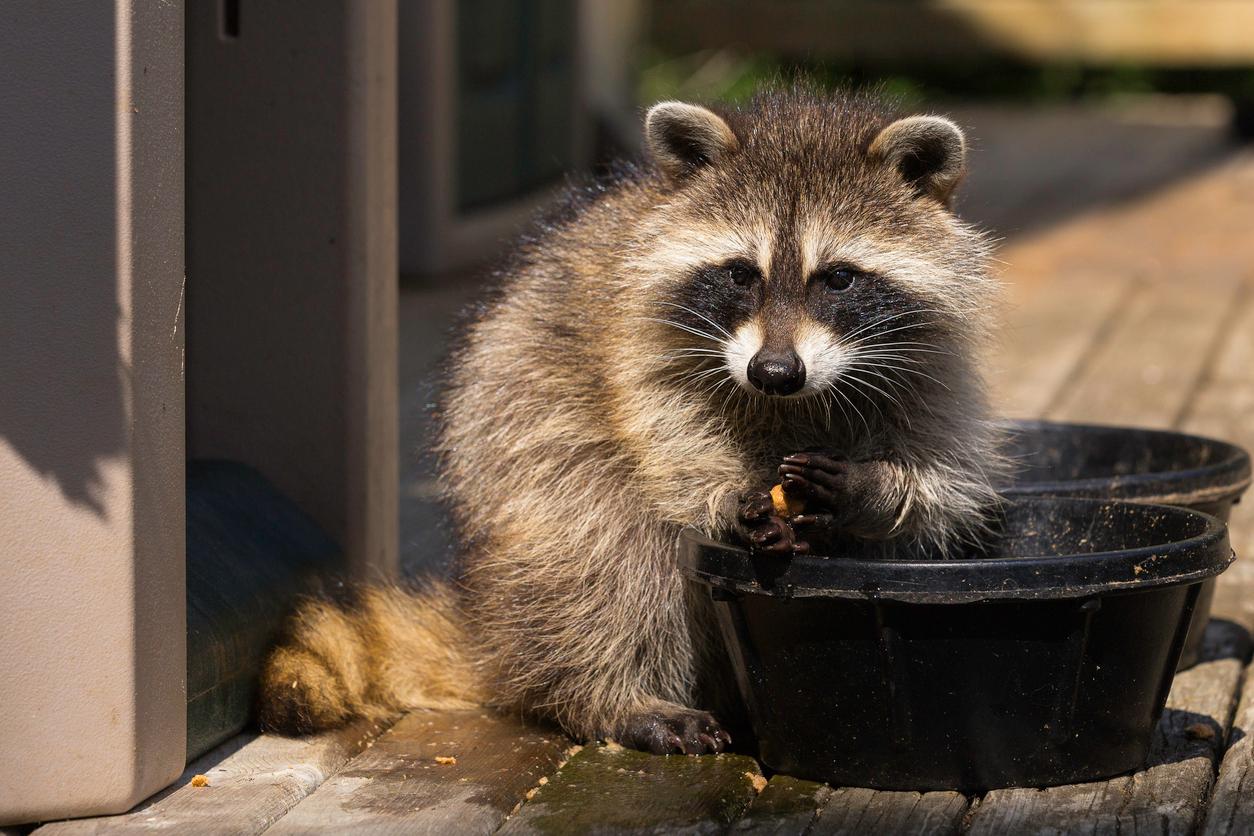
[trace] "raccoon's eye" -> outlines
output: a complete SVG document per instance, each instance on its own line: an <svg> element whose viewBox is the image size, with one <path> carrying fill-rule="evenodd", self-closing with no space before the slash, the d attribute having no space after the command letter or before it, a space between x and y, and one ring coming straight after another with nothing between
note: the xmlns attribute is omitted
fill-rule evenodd
<svg viewBox="0 0 1254 836"><path fill-rule="evenodd" d="M823 284L826 289L835 292L841 292L849 289L854 285L861 274L854 268L844 265L834 265L817 270L813 278Z"/></svg>
<svg viewBox="0 0 1254 836"><path fill-rule="evenodd" d="M759 277L759 272L756 266L746 260L735 260L724 265L723 269L729 281L739 287L747 287L753 284Z"/></svg>

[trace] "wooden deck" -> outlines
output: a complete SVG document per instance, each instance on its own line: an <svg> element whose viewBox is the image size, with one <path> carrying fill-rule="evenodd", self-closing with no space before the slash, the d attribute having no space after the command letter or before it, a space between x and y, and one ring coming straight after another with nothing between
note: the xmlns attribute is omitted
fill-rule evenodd
<svg viewBox="0 0 1254 836"><path fill-rule="evenodd" d="M1201 663L1176 677L1147 770L1105 782L1059 788L998 790L974 798L951 792L911 793L834 788L781 776L765 781L758 763L740 754L697 758L648 756L611 745L578 746L551 730L477 712L411 714L381 726L361 725L307 741L244 735L194 763L176 786L124 816L49 824L35 831L42 836L169 830L203 833L295 833L344 831L372 833L520 833L601 831L783 833L1254 833L1254 667L1248 667L1254 623L1254 557L1245 557L1222 577ZM996 378L1001 405L1011 415L1181 428L1254 444L1254 157L1247 153L1137 201L1080 216L1002 250L1012 303ZM1238 554L1254 555L1253 500L1236 508L1231 531ZM198 772L208 776L208 787L189 785ZM456 757L456 763L438 764L435 757Z"/></svg>

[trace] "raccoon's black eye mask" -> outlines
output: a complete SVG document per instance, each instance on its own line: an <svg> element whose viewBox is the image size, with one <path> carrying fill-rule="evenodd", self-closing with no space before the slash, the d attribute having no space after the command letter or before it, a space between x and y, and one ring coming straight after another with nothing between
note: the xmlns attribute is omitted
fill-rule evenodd
<svg viewBox="0 0 1254 836"><path fill-rule="evenodd" d="M734 258L691 269L685 281L674 288L672 297L665 302L667 316L695 332L703 333L715 340L726 338L751 318L769 308L768 318L797 322L794 312L804 311L807 316L840 334L858 334L860 341L875 342L881 329L873 323L884 321L894 333L928 327L928 317L913 314L933 307L886 277L846 261L831 262L812 271L803 286L794 281L773 288L754 261L746 258ZM777 296L772 304L771 293Z"/></svg>
<svg viewBox="0 0 1254 836"><path fill-rule="evenodd" d="M691 271L684 282L674 289L674 297L666 303L675 319L690 327L706 332L726 332L717 336L726 336L751 317L761 304L762 278L759 268L750 259L737 259L701 266Z"/></svg>
<svg viewBox="0 0 1254 836"><path fill-rule="evenodd" d="M871 343L878 341L881 333L888 339L896 339L895 335L909 330L920 334L930 328L932 318L922 313L932 308L926 301L910 293L897 284L875 272L860 270L847 265L832 265L815 271L810 277L811 291L807 296L807 312L813 319L826 325L840 335L857 334L859 340Z"/></svg>
<svg viewBox="0 0 1254 836"><path fill-rule="evenodd" d="M813 272L809 278L808 285L817 286L829 292L843 292L849 290L860 281L864 281L871 277L871 273L851 264L841 262L823 266ZM714 268L703 268L723 272L730 283L739 288L748 288L761 281L762 275L757 265L747 259L736 258Z"/></svg>

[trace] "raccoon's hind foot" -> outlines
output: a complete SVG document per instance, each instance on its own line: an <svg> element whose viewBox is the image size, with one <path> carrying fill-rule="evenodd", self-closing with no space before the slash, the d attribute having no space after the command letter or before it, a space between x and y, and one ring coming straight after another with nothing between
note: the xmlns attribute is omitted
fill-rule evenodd
<svg viewBox="0 0 1254 836"><path fill-rule="evenodd" d="M806 499L806 512L792 519L793 526L821 537L844 533L867 539L887 539L895 533L901 503L899 485L895 482L893 465L882 461L852 461L814 453L800 453L785 457L779 468L781 483L786 494Z"/></svg>
<svg viewBox="0 0 1254 836"><path fill-rule="evenodd" d="M781 554L806 553L809 549L808 544L798 540L792 524L775 513L772 498L768 492L757 490L744 494L737 513L738 536L754 553Z"/></svg>
<svg viewBox="0 0 1254 836"><path fill-rule="evenodd" d="M661 755L674 754L700 755L720 753L730 745L731 737L710 713L672 704L664 703L631 714L622 725L618 741L632 748Z"/></svg>

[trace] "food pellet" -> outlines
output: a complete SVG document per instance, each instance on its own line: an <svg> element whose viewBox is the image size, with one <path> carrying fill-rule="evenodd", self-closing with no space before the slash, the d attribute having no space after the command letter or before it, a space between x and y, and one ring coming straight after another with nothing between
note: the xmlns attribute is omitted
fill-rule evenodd
<svg viewBox="0 0 1254 836"><path fill-rule="evenodd" d="M791 517L801 513L804 509L804 500L800 500L789 497L783 490L782 484L777 484L771 488L770 495L776 516Z"/></svg>

